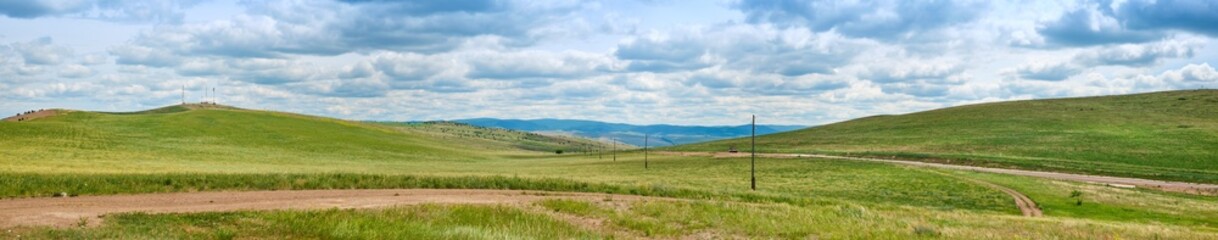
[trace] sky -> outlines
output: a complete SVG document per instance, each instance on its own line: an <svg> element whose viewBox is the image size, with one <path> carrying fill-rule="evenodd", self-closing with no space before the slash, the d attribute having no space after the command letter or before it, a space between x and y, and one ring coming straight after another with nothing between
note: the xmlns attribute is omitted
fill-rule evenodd
<svg viewBox="0 0 1218 240"><path fill-rule="evenodd" d="M766 124L818 125L878 114L899 114L983 102L1119 94L1218 87L1218 0L1016 1L911 1L723 0L696 1L654 0L576 1L456 0L440 1L244 1L0 0L0 113L8 115L32 109L61 108L100 111L137 111L180 103L184 88L187 102L211 100L238 107L303 113L357 120L410 121L485 117L523 119L549 118L582 119L638 124L731 125L747 123L751 114Z"/></svg>

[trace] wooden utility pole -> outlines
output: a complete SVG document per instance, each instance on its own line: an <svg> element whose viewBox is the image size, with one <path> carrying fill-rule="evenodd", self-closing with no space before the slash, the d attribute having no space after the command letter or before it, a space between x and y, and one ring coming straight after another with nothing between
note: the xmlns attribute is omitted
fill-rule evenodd
<svg viewBox="0 0 1218 240"><path fill-rule="evenodd" d="M616 138L611 138L612 144L613 144L612 155L613 161L616 162Z"/></svg>
<svg viewBox="0 0 1218 240"><path fill-rule="evenodd" d="M751 145L751 169L750 173L751 177L751 189L756 190L755 164L756 154L755 141L756 133L755 135L756 127L756 123L755 119L756 119L755 115L752 116Z"/></svg>
<svg viewBox="0 0 1218 240"><path fill-rule="evenodd" d="M647 169L649 168L648 157L648 150L647 152L648 146L648 141L649 135L647 134L645 134L645 143L644 147L645 163L645 169Z"/></svg>

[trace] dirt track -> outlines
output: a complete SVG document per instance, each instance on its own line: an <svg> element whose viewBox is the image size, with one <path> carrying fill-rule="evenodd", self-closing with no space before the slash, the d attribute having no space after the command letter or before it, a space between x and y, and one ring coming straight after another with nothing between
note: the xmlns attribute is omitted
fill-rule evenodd
<svg viewBox="0 0 1218 240"><path fill-rule="evenodd" d="M812 154L757 153L758 157L775 158L814 158L882 162L906 165L985 172L1037 177L1050 179L1083 182L1126 188L1133 186L1168 191L1207 195L1218 195L1218 184L1205 184L1118 177L1052 172L969 166L901 160L880 159L876 158L849 157ZM692 156L709 156L719 158L748 157L750 153L702 152L655 152L661 154Z"/></svg>
<svg viewBox="0 0 1218 240"><path fill-rule="evenodd" d="M1043 216L1043 211L1039 208L1035 202L1025 195L1013 189L1007 187L984 181L936 172L937 173L951 177L962 179L968 181L1001 191L1010 196L1011 196L1017 208L1019 208L1023 216L1032 217L1039 217Z"/></svg>
<svg viewBox="0 0 1218 240"><path fill-rule="evenodd" d="M129 212L170 213L251 210L354 208L369 208L432 203L443 204L517 204L555 198L589 200L602 200L607 198L630 201L652 198L638 196L595 193L554 192L510 190L457 190L435 189L390 189L386 190L314 190L280 191L218 192L173 193L103 196L89 196L66 198L37 198L0 200L0 228L23 226L54 226L63 227L76 225L84 217L91 225L102 222L104 214Z"/></svg>

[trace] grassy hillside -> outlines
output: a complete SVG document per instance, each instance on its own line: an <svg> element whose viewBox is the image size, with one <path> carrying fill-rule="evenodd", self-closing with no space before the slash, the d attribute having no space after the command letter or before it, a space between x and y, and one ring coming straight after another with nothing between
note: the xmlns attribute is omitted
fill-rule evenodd
<svg viewBox="0 0 1218 240"><path fill-rule="evenodd" d="M506 154L544 154L523 149L545 150L551 155L557 146L594 145L593 141L553 137L521 139L450 137L435 134L437 129L470 131L471 127L433 125L408 127L356 122L286 113L246 110L220 106L186 105L128 113L106 113L79 111L63 111L60 115L21 122L0 122L0 142L6 149L0 152L0 169L17 172L38 172L49 169L57 171L92 171L151 172L185 170L215 172L243 171L248 172L277 172L294 167L339 171L345 168L365 168L351 163L413 163L433 161L479 161ZM115 164L131 166L123 170L107 167Z"/></svg>
<svg viewBox="0 0 1218 240"><path fill-rule="evenodd" d="M479 140L505 143L502 146L513 148L536 151L553 152L560 149L566 153L581 154L600 151L609 151L613 149L612 143L570 136L556 135L546 135L528 132L496 128L481 127L462 123L438 121L436 122L399 123L378 123L383 125L402 127L412 130L425 133L429 136L469 140ZM630 145L618 144L617 148L622 149L634 148Z"/></svg>
<svg viewBox="0 0 1218 240"><path fill-rule="evenodd" d="M807 129L757 137L758 150L765 152L798 152L880 156L994 166L1038 169L1202 182L1218 182L1218 90L1188 90L1128 95L1003 102L971 105L900 115L869 117ZM676 147L672 149L694 151L724 151L731 145L748 146L748 139L734 139Z"/></svg>
<svg viewBox="0 0 1218 240"><path fill-rule="evenodd" d="M611 139L637 146L642 146L646 143L656 146L667 146L733 138L750 135L750 125L728 126L685 126L661 124L653 125L638 125L582 120L550 119L519 120L513 119L476 118L457 120L452 121L478 126L500 128L534 132L550 132L571 134L588 138L601 139ZM767 134L804 128L800 126L770 125L758 125L756 130L760 134ZM648 143L647 135L651 136Z"/></svg>
<svg viewBox="0 0 1218 240"><path fill-rule="evenodd" d="M529 206L480 206L446 205L360 210L264 211L182 214L117 214L98 227L61 229L27 228L0 232L0 238L255 238L273 236L308 238L777 238L830 238L899 239L930 237L955 239L996 238L1084 238L1092 236L1127 238L1211 239L1218 234L1218 203L1213 196L1183 196L1144 190L1121 190L1016 177L926 169L878 163L811 159L757 159L758 190L748 190L750 162L747 158L684 157L628 151L615 154L557 154L519 149L528 141L513 140L511 132L487 132L467 126L441 123L412 126L345 121L286 113L186 106L131 113L69 112L25 122L0 122L0 197L37 197L62 192L72 195L93 195L162 192L381 188L474 188L601 192L680 198L684 201L648 201L629 203L610 201L552 201ZM1021 218L1009 195L963 178L981 179L1031 191L1036 201L1045 201L1046 218ZM1073 205L1072 191L1081 192L1086 204Z"/></svg>

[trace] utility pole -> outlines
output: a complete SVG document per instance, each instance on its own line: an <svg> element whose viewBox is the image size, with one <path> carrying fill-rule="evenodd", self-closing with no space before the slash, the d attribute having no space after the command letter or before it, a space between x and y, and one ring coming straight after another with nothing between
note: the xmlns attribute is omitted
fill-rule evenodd
<svg viewBox="0 0 1218 240"><path fill-rule="evenodd" d="M185 96L185 92L184 87L185 89L184 85L181 89L181 97L182 105L185 105L186 103Z"/></svg>
<svg viewBox="0 0 1218 240"><path fill-rule="evenodd" d="M755 164L756 154L755 141L756 133L755 135L756 126L755 115L752 116L751 145L751 150L752 154L751 159L751 165L750 163L751 169L750 173L751 179L751 189L756 190Z"/></svg>
<svg viewBox="0 0 1218 240"><path fill-rule="evenodd" d="M616 138L611 138L611 139L613 146L612 153L613 161L616 162Z"/></svg>
<svg viewBox="0 0 1218 240"><path fill-rule="evenodd" d="M648 141L649 135L647 134L645 134L645 143L643 151L644 151L645 159L645 169L646 169L650 168L648 167L649 163L648 162L648 154L647 150L648 148Z"/></svg>

